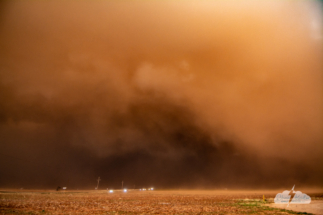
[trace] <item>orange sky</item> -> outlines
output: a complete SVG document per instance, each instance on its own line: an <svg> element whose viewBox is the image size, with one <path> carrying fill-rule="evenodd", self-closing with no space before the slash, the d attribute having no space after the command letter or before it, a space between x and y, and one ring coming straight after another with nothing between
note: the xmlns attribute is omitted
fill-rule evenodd
<svg viewBox="0 0 323 215"><path fill-rule="evenodd" d="M322 14L316 2L304 1L272 2L176 1L129 1L63 2L45 1L8 1L1 3L0 33L0 144L2 157L0 164L0 186L35 185L35 177L41 171L45 171L43 187L61 183L70 183L76 178L81 178L80 186L87 186L92 177L101 176L108 185L126 178L133 184L144 183L157 184L162 187L228 186L266 186L268 180L274 186L297 182L302 185L322 185L323 98L322 79ZM109 178L106 170L114 172L116 177ZM189 175L187 180L182 179L185 175Z"/></svg>

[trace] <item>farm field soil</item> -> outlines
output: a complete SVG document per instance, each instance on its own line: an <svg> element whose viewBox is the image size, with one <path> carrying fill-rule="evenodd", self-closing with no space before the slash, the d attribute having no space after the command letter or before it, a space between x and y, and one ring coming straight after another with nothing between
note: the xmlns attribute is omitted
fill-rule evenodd
<svg viewBox="0 0 323 215"><path fill-rule="evenodd" d="M177 191L146 191L130 190L126 193L121 192L121 190L115 190L114 193L109 193L105 190L91 191L67 191L39 190L0 190L0 214L293 214L300 213L282 208L274 208L270 206L276 194L282 190L272 191L257 190L223 191L216 190L208 191L179 190ZM312 191L305 192L312 197L312 202L323 200L323 191ZM263 201L263 194L267 200Z"/></svg>

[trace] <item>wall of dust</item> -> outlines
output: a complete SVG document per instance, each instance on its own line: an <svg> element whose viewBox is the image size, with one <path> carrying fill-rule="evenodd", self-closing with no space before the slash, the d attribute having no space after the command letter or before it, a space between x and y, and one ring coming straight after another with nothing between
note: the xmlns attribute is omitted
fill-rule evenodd
<svg viewBox="0 0 323 215"><path fill-rule="evenodd" d="M0 143L1 149L0 176L0 186L36 186L51 187L61 184L77 187L91 187L97 177L103 178L102 185L118 187L122 179L128 182L128 186L191 187L277 187L297 183L301 186L322 185L323 95L322 80L322 14L319 3L307 1L271 2L168 1L164 2L122 1L73 2L6 1L1 3L0 30Z"/></svg>

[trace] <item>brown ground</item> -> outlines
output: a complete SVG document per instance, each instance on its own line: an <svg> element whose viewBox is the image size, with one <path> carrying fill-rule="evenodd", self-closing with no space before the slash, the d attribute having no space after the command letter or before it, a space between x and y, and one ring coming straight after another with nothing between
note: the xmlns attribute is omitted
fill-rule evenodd
<svg viewBox="0 0 323 215"><path fill-rule="evenodd" d="M116 191L113 193L107 193L107 191L49 191L24 191L2 190L0 193L0 214L293 214L294 212L289 210L269 207L278 191L130 191L124 193L120 191ZM310 195L313 202L319 200L323 200L323 193L307 191L306 193ZM263 200L263 194L267 200L264 204Z"/></svg>

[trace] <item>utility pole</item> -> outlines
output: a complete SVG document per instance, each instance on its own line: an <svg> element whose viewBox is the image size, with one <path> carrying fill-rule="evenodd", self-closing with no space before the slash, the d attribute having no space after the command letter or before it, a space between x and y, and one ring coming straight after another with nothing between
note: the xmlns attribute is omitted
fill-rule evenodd
<svg viewBox="0 0 323 215"><path fill-rule="evenodd" d="M123 180L122 182L122 190L123 188Z"/></svg>
<svg viewBox="0 0 323 215"><path fill-rule="evenodd" d="M98 189L99 185L99 181L101 180L99 176L98 178L97 182L98 181L96 189Z"/></svg>

